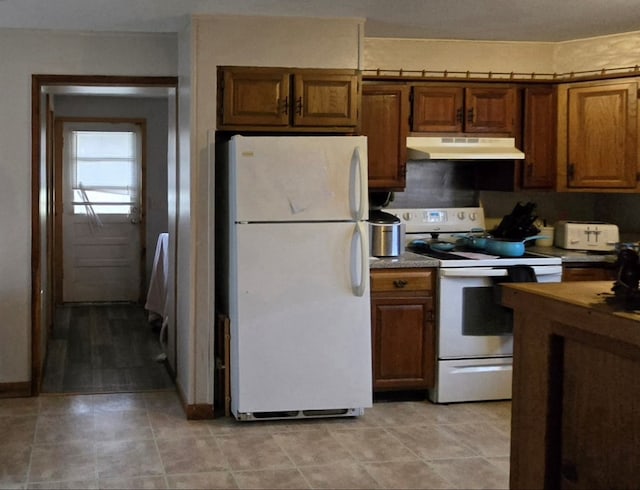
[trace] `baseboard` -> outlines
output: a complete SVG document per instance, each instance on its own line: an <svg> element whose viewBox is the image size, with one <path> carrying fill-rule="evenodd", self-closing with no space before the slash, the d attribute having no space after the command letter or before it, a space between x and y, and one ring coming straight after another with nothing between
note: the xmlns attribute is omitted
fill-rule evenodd
<svg viewBox="0 0 640 490"><path fill-rule="evenodd" d="M0 383L0 398L9 398L28 397L32 396L31 389L31 382L27 381L28 382Z"/></svg>
<svg viewBox="0 0 640 490"><path fill-rule="evenodd" d="M187 417L187 419L192 420L212 419L215 418L214 413L213 404L194 404L192 405L186 405L185 410Z"/></svg>
<svg viewBox="0 0 640 490"><path fill-rule="evenodd" d="M214 409L213 404L188 404L185 397L181 386L176 382L177 391L184 411L188 420L195 420L212 419L216 418L214 414Z"/></svg>

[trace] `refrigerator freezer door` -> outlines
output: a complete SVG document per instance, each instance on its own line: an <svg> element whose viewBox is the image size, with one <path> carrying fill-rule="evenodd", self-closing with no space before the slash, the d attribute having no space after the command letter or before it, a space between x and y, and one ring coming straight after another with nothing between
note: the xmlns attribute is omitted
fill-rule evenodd
<svg viewBox="0 0 640 490"><path fill-rule="evenodd" d="M257 137L233 136L230 141L229 189L237 189L231 200L231 220L237 222L341 221L366 219L368 210L367 175L367 142L364 136L329 136L307 137L303 136Z"/></svg>
<svg viewBox="0 0 640 490"><path fill-rule="evenodd" d="M370 304L368 274L357 278L363 260L368 264L366 234L353 233L362 223L281 223L275 224L236 224L237 254L232 254L230 266L237 271L237 282L232 281L230 313L231 325L231 402L233 415L298 410L327 410L370 407L372 403L371 370ZM357 240L364 239L364 257L359 246L353 246L354 234Z"/></svg>

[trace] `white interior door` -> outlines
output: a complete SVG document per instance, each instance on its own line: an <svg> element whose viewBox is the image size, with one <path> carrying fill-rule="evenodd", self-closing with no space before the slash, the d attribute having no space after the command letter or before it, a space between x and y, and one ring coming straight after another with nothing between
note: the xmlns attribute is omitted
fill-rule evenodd
<svg viewBox="0 0 640 490"><path fill-rule="evenodd" d="M140 296L141 278L141 198L142 136L137 125L120 123L65 123L63 148L64 156L62 177L63 187L62 249L63 261L63 302L81 302L138 301Z"/></svg>

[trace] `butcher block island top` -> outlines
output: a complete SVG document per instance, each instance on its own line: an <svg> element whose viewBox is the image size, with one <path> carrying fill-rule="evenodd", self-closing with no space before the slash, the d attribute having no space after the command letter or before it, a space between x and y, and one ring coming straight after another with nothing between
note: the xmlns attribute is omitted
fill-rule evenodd
<svg viewBox="0 0 640 490"><path fill-rule="evenodd" d="M533 295L581 308L585 308L590 311L589 315L599 315L611 316L636 322L640 321L640 311L626 311L621 302L614 300L612 291L613 281L576 281L574 282L548 283L531 283L509 284L509 289L503 292L503 305L511 307L519 306L523 295L527 295L526 301L531 300ZM631 325L632 330L640 328L640 322L637 326ZM602 327L596 327L598 332L602 333Z"/></svg>
<svg viewBox="0 0 640 490"><path fill-rule="evenodd" d="M502 289L502 304L514 310L514 349L510 487L515 489L536 488L601 489L638 488L640 478L640 315L606 299L611 296L612 281L597 282L537 283L503 284Z"/></svg>

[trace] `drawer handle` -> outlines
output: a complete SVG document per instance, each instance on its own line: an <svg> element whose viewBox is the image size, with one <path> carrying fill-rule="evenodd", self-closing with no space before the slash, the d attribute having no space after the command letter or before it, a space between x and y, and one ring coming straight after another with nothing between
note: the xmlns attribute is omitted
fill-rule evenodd
<svg viewBox="0 0 640 490"><path fill-rule="evenodd" d="M408 281L404 280L394 280L393 283L396 288L404 288L408 283Z"/></svg>

